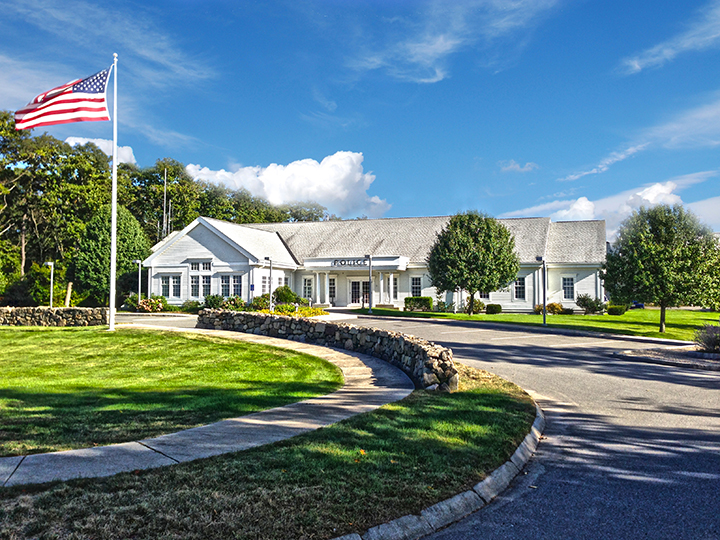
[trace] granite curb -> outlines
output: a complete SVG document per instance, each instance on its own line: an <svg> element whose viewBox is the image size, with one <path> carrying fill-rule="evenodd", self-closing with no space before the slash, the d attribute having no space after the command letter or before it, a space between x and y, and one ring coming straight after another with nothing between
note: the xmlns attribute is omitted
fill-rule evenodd
<svg viewBox="0 0 720 540"><path fill-rule="evenodd" d="M486 505L504 491L525 466L536 449L545 426L544 413L536 402L536 417L530 431L508 461L494 471L486 478L470 489L422 510L419 515L410 514L371 528L362 535L354 533L338 537L331 540L415 540L426 536L462 519Z"/></svg>
<svg viewBox="0 0 720 540"><path fill-rule="evenodd" d="M676 360L669 358L662 358L655 356L643 355L641 350L625 350L611 353L613 357L631 361L669 366L711 371L720 371L720 362L718 362L720 355L714 355L707 353L698 353L698 356L692 355L688 360Z"/></svg>

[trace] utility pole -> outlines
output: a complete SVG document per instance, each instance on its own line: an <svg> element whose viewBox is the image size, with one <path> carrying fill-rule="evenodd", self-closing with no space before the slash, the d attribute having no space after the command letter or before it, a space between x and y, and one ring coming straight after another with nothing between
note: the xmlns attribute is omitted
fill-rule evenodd
<svg viewBox="0 0 720 540"><path fill-rule="evenodd" d="M167 167L164 170L164 187L163 210L163 219L162 238L165 238L167 235L167 212L166 214L167 208Z"/></svg>

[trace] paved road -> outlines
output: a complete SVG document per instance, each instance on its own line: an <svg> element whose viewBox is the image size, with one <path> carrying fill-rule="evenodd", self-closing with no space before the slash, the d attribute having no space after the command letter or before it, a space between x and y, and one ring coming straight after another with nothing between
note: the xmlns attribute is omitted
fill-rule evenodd
<svg viewBox="0 0 720 540"><path fill-rule="evenodd" d="M452 348L456 359L475 367L489 370L531 391L547 414L546 438L541 442L538 453L508 491L483 510L430 537L434 540L497 539L688 539L697 540L720 539L720 372L705 372L630 361L610 356L613 350L659 346L627 340L545 334L512 328L496 329L455 322L400 321L362 318L351 322L398 330L431 340Z"/></svg>

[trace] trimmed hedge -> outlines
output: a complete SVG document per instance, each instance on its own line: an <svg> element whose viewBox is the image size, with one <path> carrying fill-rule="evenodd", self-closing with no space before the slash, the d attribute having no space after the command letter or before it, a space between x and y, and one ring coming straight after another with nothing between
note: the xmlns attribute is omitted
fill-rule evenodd
<svg viewBox="0 0 720 540"><path fill-rule="evenodd" d="M418 296L420 297L405 297L404 303L405 311L422 311L427 312L432 311L432 297Z"/></svg>
<svg viewBox="0 0 720 540"><path fill-rule="evenodd" d="M490 315L493 314L498 314L502 312L502 306L499 304L487 304L486 309L486 314Z"/></svg>
<svg viewBox="0 0 720 540"><path fill-rule="evenodd" d="M610 305L612 306L608 306L607 311L609 315L617 315L615 316L623 315L627 310L627 306L621 305Z"/></svg>

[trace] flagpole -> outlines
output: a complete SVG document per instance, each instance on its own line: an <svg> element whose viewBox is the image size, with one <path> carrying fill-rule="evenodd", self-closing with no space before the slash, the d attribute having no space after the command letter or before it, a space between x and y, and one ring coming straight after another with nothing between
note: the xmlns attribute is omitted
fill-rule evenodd
<svg viewBox="0 0 720 540"><path fill-rule="evenodd" d="M114 68L114 89L113 112L113 145L112 168L112 185L111 208L111 244L109 313L109 331L115 331L116 274L117 214L117 66L118 54L114 52L113 70Z"/></svg>

